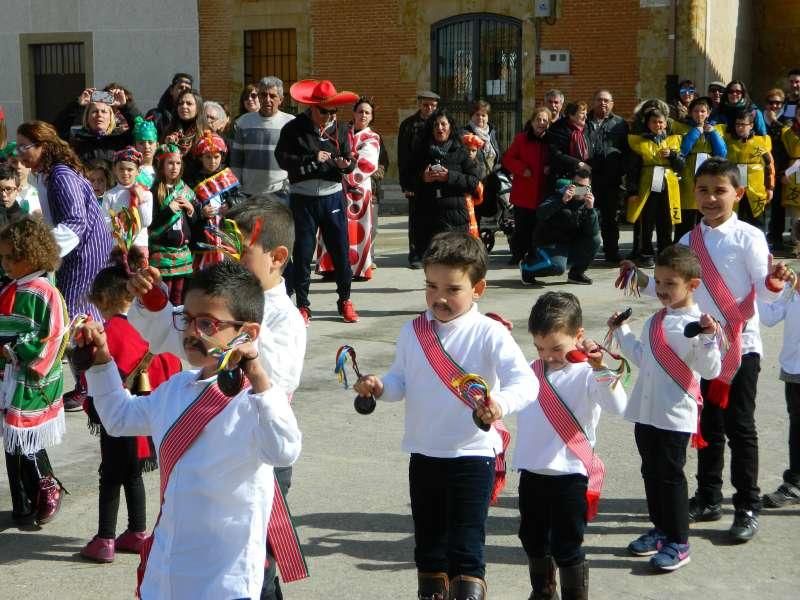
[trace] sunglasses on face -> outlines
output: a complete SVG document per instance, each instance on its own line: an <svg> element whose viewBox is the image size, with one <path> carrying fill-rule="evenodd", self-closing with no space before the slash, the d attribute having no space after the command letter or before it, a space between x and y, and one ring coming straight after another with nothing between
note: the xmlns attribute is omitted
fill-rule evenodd
<svg viewBox="0 0 800 600"><path fill-rule="evenodd" d="M768 102L769 105L781 106L785 103L781 100L773 99L769 99Z"/></svg>
<svg viewBox="0 0 800 600"><path fill-rule="evenodd" d="M695 94L697 90L693 87L683 87L685 88L680 88L679 93L683 95L690 94Z"/></svg>
<svg viewBox="0 0 800 600"><path fill-rule="evenodd" d="M248 96L248 98L254 100L258 98L258 96L259 96L257 92L251 92Z"/></svg>
<svg viewBox="0 0 800 600"><path fill-rule="evenodd" d="M742 95L742 93L743 93L741 89L731 89L726 92L730 95Z"/></svg>
<svg viewBox="0 0 800 600"><path fill-rule="evenodd" d="M327 109L321 107L317 107L317 110L323 115L332 115L337 113L339 109L335 108Z"/></svg>

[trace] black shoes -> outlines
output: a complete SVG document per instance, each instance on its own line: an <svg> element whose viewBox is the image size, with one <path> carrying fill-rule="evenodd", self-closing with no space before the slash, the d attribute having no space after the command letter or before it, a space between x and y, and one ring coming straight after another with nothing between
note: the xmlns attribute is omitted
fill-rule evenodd
<svg viewBox="0 0 800 600"><path fill-rule="evenodd" d="M712 504L708 505L703 503L696 496L689 499L689 523L700 522L708 522L720 520L722 516L721 504Z"/></svg>
<svg viewBox="0 0 800 600"><path fill-rule="evenodd" d="M736 509L733 523L729 531L730 536L734 541L742 543L749 541L756 535L759 526L757 514L751 510Z"/></svg>
<svg viewBox="0 0 800 600"><path fill-rule="evenodd" d="M567 280L569 283L583 285L591 285L593 280L585 275L585 272L579 273L571 270L568 274L568 278Z"/></svg>

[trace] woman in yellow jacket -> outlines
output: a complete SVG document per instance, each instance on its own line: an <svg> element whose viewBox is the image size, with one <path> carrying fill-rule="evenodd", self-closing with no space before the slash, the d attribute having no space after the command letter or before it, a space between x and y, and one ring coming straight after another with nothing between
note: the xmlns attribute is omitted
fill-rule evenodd
<svg viewBox="0 0 800 600"><path fill-rule="evenodd" d="M672 243L672 225L681 221L681 201L677 174L684 166L680 153L681 135L667 135L667 116L660 110L656 109L645 113L646 132L640 135L629 135L628 140L632 153L632 160L626 179L628 187L627 210L627 220L634 224L634 247L630 258L637 261L641 267L653 267L655 253L652 241L652 234L655 229L659 252Z"/></svg>
<svg viewBox="0 0 800 600"><path fill-rule="evenodd" d="M726 133L727 157L730 162L737 164L739 171L739 184L747 189L738 206L738 218L763 230L765 229L765 207L772 199L775 180L775 167L771 151L772 147L771 138L767 135L754 135L752 112L742 111L736 115L733 131Z"/></svg>
<svg viewBox="0 0 800 600"><path fill-rule="evenodd" d="M784 128L781 134L781 140L789 158L789 163L783 178L782 204L792 219L800 218L800 109L796 113L791 125Z"/></svg>

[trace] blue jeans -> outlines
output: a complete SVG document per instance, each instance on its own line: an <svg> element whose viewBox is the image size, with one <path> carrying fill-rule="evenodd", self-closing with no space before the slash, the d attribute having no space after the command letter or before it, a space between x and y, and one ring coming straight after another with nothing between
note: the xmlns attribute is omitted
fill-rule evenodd
<svg viewBox="0 0 800 600"><path fill-rule="evenodd" d="M562 275L569 268L576 273L581 274L586 271L597 253L601 245L601 235L596 211L591 211L591 225L592 235L579 235L569 241L540 247L548 254L553 265L535 272L536 276Z"/></svg>
<svg viewBox="0 0 800 600"><path fill-rule="evenodd" d="M484 553L485 529L490 497L495 478L495 458L486 457L435 458L412 453L409 468L410 497L415 533L415 561L418 572L447 572L450 579L460 574L484 579L485 571Z"/></svg>
<svg viewBox="0 0 800 600"><path fill-rule="evenodd" d="M295 224L295 241L293 255L293 288L296 294L296 303L298 307L310 307L308 296L310 284L311 264L316 246L316 237L318 228L333 261L336 276L337 292L340 301L349 299L352 280L352 273L349 257L349 247L348 228L342 192L323 196L308 196L291 193L290 202Z"/></svg>

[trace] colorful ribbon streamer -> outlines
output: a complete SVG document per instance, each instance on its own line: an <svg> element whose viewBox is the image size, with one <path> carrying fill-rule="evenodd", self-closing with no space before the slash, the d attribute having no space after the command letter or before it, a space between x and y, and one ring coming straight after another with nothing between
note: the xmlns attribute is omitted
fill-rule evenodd
<svg viewBox="0 0 800 600"><path fill-rule="evenodd" d="M634 267L622 271L617 278L614 285L618 289L623 290L624 295L634 297L639 297L641 296L638 278L638 270Z"/></svg>
<svg viewBox="0 0 800 600"><path fill-rule="evenodd" d="M337 376L340 383L342 383L345 389L349 388L345 366L349 357L352 369L357 378L362 378L356 359L356 353L353 347L347 345L343 345L337 350L335 367L334 372Z"/></svg>
<svg viewBox="0 0 800 600"><path fill-rule="evenodd" d="M487 406L489 402L489 387L486 381L480 376L475 374L468 373L455 378L452 382L453 387L458 391L460 397L470 406L475 409L481 406Z"/></svg>

